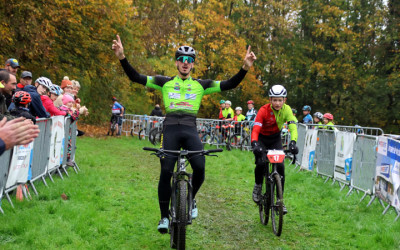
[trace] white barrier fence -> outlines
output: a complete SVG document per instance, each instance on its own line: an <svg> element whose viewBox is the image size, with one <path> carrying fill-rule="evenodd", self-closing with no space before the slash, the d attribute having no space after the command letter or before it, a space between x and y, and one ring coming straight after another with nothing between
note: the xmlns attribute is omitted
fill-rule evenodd
<svg viewBox="0 0 400 250"><path fill-rule="evenodd" d="M385 135L380 128L375 128L355 126L335 126L334 130L319 129L317 124L308 125L298 124L298 137L297 144L299 151L296 160L296 164L302 170L315 171L327 181L333 179L332 185L338 182L342 191L345 187L349 188L347 196L354 190L365 193L359 202L364 200L367 195L371 196L368 206L377 198L384 208L383 215L387 212L390 207L394 208L397 214L396 222L400 216L400 136L394 135ZM229 150L234 149L251 150L250 142L252 126L252 122L226 122L221 120L203 119L197 119L197 128L201 142L219 147L225 146ZM127 119L124 121L126 133L141 135L140 131L144 131L144 137L148 137L149 129L156 120L160 125L163 118L137 115L131 115L132 120ZM290 134L285 131L282 135L282 144L287 144L290 140Z"/></svg>
<svg viewBox="0 0 400 250"><path fill-rule="evenodd" d="M63 171L68 177L67 165L73 168L77 174L79 168L74 160L76 141L76 132L77 130L75 122L71 123L70 118L66 118L62 116L56 116L48 119L38 119L37 124L40 130L39 136L31 143L26 145L17 146L4 152L0 157L0 198L5 194L12 207L14 206L10 198L9 193L21 186L25 198L29 198L29 192L27 188L27 183L31 186L37 196L38 194L34 184L35 181L41 179L47 187L45 179L48 176L53 182L52 174L57 173L63 179ZM1 207L0 211L4 213Z"/></svg>

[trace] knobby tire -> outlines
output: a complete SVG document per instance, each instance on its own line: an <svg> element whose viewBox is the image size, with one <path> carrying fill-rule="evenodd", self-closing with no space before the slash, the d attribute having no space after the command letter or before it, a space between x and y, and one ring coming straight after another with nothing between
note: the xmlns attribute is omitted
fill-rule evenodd
<svg viewBox="0 0 400 250"><path fill-rule="evenodd" d="M275 235L280 236L282 232L283 220L283 201L282 192L281 179L278 173L273 176L273 183L271 192L273 205L271 208L271 215L272 227ZM281 200L279 204L277 204L277 200ZM278 218L275 217L277 216Z"/></svg>
<svg viewBox="0 0 400 250"><path fill-rule="evenodd" d="M177 233L177 245L176 243L177 249L185 249L186 231L186 226L188 217L187 200L188 194L187 189L187 185L186 181L179 181L178 184L177 206L176 214L177 218Z"/></svg>
<svg viewBox="0 0 400 250"><path fill-rule="evenodd" d="M268 174L269 173L265 174L264 179L265 183L263 185L262 193L262 197L260 203L257 205L259 206L259 210L260 220L263 225L267 225L269 220L270 208L270 193L268 189L269 185L270 185L268 182Z"/></svg>

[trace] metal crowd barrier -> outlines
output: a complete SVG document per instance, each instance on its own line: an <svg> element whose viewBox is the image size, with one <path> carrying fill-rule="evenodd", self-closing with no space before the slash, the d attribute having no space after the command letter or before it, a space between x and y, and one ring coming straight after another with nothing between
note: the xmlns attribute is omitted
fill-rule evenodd
<svg viewBox="0 0 400 250"><path fill-rule="evenodd" d="M0 201L4 194L13 208L14 206L9 195L10 192L16 189L20 186L24 197L28 199L30 195L26 184L30 184L36 195L38 195L34 182L41 179L47 187L45 176L53 180L51 175L56 172L62 177L61 169L65 170L66 175L67 152L69 147L71 150L70 162L72 163L71 167L79 169L74 159L75 154L77 129L75 121L71 125L70 118L58 117L53 117L48 119L38 119L37 124L40 130L39 136L30 144L22 146L17 146L4 152L0 157ZM50 172L48 169L50 163L56 166ZM54 129L57 126L65 130L60 130ZM1 207L0 205L0 212L4 213ZM55 138L52 143L51 138ZM51 163L51 159L56 160ZM65 139L62 143L61 139ZM34 147L30 148L31 144Z"/></svg>

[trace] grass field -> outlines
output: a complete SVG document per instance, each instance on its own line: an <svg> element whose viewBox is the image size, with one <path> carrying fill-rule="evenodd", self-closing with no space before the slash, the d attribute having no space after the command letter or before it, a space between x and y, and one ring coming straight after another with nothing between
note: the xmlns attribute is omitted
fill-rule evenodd
<svg viewBox="0 0 400 250"><path fill-rule="evenodd" d="M55 176L55 184L48 181L49 189L41 183L36 183L39 195L31 201L15 202L15 211L4 198L2 205L6 215L0 217L0 249L169 249L169 235L160 235L156 229L159 218L157 188L160 165L157 158L142 150L142 146L152 146L148 141L140 141L135 138L85 138L78 138L77 161L82 171L77 175L70 169L70 176L63 181ZM392 209L385 216L381 215L383 208L377 201L367 208L368 198L359 204L361 194L354 193L346 198L346 191L339 192L339 186L333 186L316 177L314 173L304 172L297 173L292 166L286 168L285 203L290 212L285 216L282 236L278 238L272 232L271 225L264 226L259 222L258 209L250 198L254 181L254 172L253 156L251 152L234 151L224 152L218 157L208 157L206 165L206 179L197 197L199 216L188 229L187 249L396 249L400 248L400 222L394 222L395 213ZM68 200L60 199L63 192L68 196Z"/></svg>

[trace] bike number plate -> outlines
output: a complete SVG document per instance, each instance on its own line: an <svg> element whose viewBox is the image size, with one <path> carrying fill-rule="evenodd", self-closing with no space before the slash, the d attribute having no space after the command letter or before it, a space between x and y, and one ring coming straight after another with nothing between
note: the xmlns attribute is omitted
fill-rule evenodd
<svg viewBox="0 0 400 250"><path fill-rule="evenodd" d="M267 155L268 159L271 163L282 163L284 161L285 155L284 151L280 150L269 150Z"/></svg>

